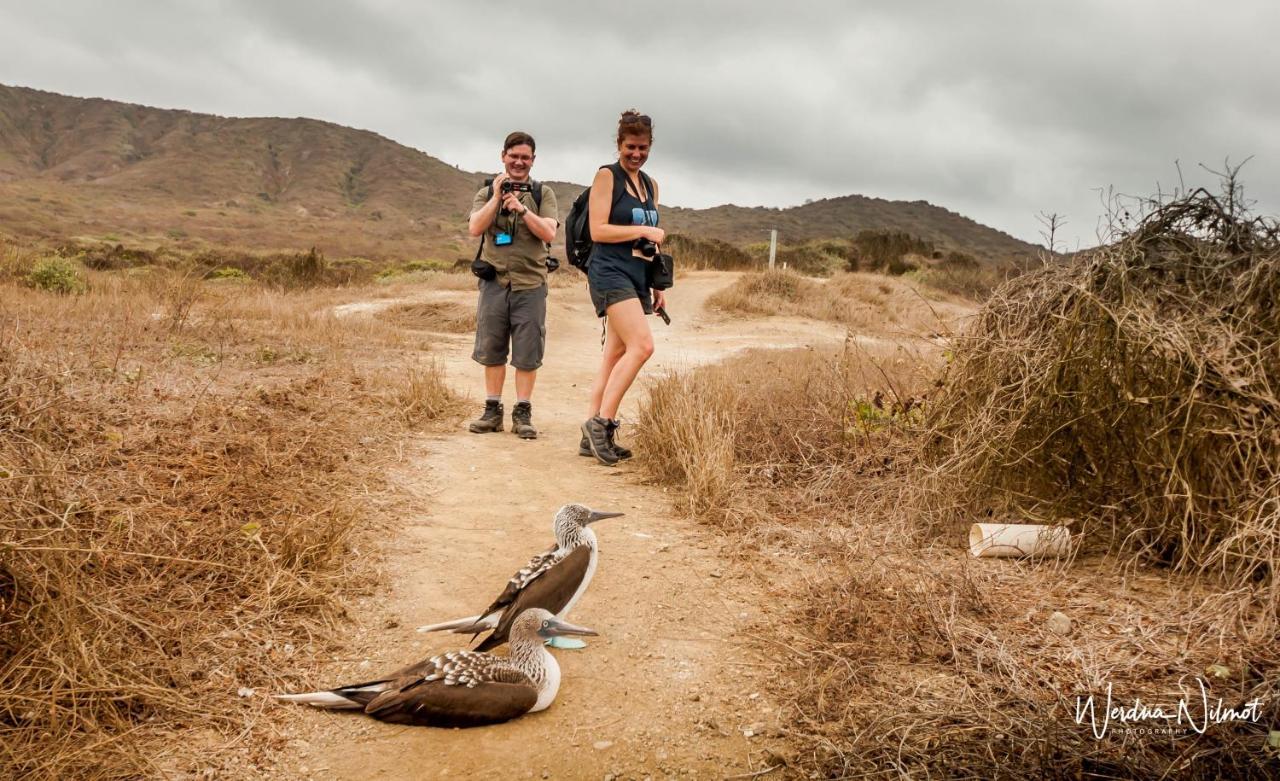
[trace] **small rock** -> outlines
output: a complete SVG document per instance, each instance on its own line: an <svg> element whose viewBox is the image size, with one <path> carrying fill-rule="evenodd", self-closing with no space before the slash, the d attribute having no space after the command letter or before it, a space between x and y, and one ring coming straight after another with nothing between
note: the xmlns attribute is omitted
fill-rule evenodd
<svg viewBox="0 0 1280 781"><path fill-rule="evenodd" d="M718 579L722 577L721 573L717 571L713 571L710 573L710 577Z"/></svg>
<svg viewBox="0 0 1280 781"><path fill-rule="evenodd" d="M251 697L255 695L256 691L254 688L246 687L240 687L237 691L237 695L242 698Z"/></svg>
<svg viewBox="0 0 1280 781"><path fill-rule="evenodd" d="M606 750L614 745L612 741L606 740L601 740L593 743L593 748L596 750Z"/></svg>
<svg viewBox="0 0 1280 781"><path fill-rule="evenodd" d="M1072 632L1072 622L1070 618L1061 612L1055 611L1046 621L1046 628L1053 633L1064 637Z"/></svg>

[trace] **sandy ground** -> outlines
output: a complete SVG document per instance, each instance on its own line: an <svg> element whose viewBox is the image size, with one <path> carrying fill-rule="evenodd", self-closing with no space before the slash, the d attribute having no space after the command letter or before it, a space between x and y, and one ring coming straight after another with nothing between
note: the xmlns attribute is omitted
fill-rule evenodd
<svg viewBox="0 0 1280 781"><path fill-rule="evenodd" d="M600 523L601 564L590 589L570 618L601 632L585 650L555 652L564 672L559 697L549 710L503 725L467 730L396 727L355 715L292 707L289 751L278 766L281 777L343 778L718 778L754 773L770 767L768 749L779 725L745 635L767 605L754 598L751 581L723 553L713 533L675 514L663 489L642 484L634 466L604 467L577 454L580 421L585 417L586 395L599 359L600 330L583 288L552 288L548 314L548 353L534 394L534 421L542 433L536 441L522 441L507 431L479 436L460 430L410 441L394 479L407 512L384 546L386 590L358 603L349 648L327 665L317 687L352 682L464 644L459 635L415 633L417 625L475 613L497 595L509 575L552 541L551 519L558 506L574 501L627 515ZM670 328L653 318L657 351L628 400L622 416L632 418L645 384L665 370L718 360L736 350L751 347L789 347L841 341L843 328L801 319L731 320L703 310L705 297L734 279L732 274L705 272L684 276L669 294ZM481 369L470 361L470 336L431 335L452 384L475 399L482 398ZM388 301L347 309L347 316L369 316ZM509 374L506 398L508 419L514 395ZM448 294L469 303L475 293Z"/></svg>

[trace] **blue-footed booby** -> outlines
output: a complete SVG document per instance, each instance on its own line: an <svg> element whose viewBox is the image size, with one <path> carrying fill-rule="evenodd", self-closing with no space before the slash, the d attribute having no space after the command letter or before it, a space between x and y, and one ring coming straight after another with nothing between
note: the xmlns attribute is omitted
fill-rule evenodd
<svg viewBox="0 0 1280 781"><path fill-rule="evenodd" d="M589 585L596 570L598 559L598 542L590 524L603 519L622 516L623 513L595 511L580 504L569 504L558 509L553 524L557 545L535 556L509 580L504 590L486 610L479 615L418 627L419 632L447 631L473 635L492 630L490 634L476 647L476 651L487 651L507 641L512 623L523 611L534 607L546 609L561 618L567 616ZM562 647L581 647L581 643L562 645Z"/></svg>
<svg viewBox="0 0 1280 781"><path fill-rule="evenodd" d="M525 610L513 622L510 633L510 654L506 658L467 649L439 655L371 681L311 693L275 695L277 699L308 704L321 708L359 710L374 718L391 723L448 727L466 727L502 722L550 707L560 686L560 669L555 659L544 647L544 639L567 635L596 635L595 631L563 622L544 609Z"/></svg>

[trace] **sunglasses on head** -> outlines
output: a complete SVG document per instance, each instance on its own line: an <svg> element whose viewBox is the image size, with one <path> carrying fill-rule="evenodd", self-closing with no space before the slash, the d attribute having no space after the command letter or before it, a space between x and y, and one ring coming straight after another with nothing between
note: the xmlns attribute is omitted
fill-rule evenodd
<svg viewBox="0 0 1280 781"><path fill-rule="evenodd" d="M652 120L648 115L636 114L631 114L626 117L623 124L628 124L637 123L646 127L652 127Z"/></svg>

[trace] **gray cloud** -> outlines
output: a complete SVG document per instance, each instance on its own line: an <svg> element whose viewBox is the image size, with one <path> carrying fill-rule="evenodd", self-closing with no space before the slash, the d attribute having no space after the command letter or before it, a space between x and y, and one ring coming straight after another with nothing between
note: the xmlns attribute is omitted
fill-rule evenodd
<svg viewBox="0 0 1280 781"><path fill-rule="evenodd" d="M1189 185L1213 181L1198 165L1255 157L1244 170L1247 191L1265 212L1280 211L1280 61L1270 41L1280 24L1280 7L1265 1L1230 0L1214 5L1182 1L1008 3L1004 2L725 2L689 4L666 0L616 7L584 0L513 3L484 0L451 3L194 1L159 4L134 2L17 4L0 11L0 81L75 94L232 115L309 116L372 130L469 169L493 169L501 135L519 126L539 137L539 177L587 181L596 165L611 159L613 125L621 109L636 106L655 116L657 138L651 166L668 202L699 207L724 202L783 206L846 193L933 202L1035 242L1037 211L1066 213L1071 240L1092 244L1103 187L1142 195L1175 182L1180 164Z"/></svg>

